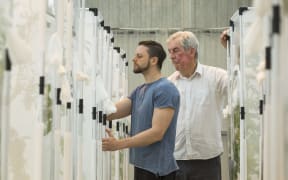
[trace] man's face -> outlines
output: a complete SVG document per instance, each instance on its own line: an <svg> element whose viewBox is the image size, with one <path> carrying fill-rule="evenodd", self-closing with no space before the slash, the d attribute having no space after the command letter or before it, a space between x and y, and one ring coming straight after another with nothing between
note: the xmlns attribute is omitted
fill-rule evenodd
<svg viewBox="0 0 288 180"><path fill-rule="evenodd" d="M148 52L148 48L142 45L141 45L137 47L135 51L135 57L133 59L134 64L133 69L134 73L142 73L146 71L150 68L150 60Z"/></svg>
<svg viewBox="0 0 288 180"><path fill-rule="evenodd" d="M168 44L168 49L169 55L176 70L180 71L181 72L186 70L184 69L186 69L192 65L193 57L193 51L196 51L193 49L187 50L185 51L184 49L177 40L171 40Z"/></svg>

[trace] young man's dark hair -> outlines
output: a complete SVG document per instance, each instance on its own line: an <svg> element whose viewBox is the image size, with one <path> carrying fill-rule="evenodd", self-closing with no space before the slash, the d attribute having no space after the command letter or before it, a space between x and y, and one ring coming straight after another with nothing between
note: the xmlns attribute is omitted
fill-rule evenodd
<svg viewBox="0 0 288 180"><path fill-rule="evenodd" d="M163 63L166 57L166 53L163 47L160 43L150 40L146 40L148 41L140 41L138 44L138 45L142 45L148 48L148 52L150 57L156 57L158 58L157 65L160 70L161 70L162 66Z"/></svg>

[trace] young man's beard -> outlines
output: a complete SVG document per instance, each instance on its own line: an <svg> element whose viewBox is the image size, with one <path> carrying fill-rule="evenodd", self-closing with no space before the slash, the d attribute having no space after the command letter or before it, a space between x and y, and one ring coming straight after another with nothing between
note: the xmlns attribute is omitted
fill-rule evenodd
<svg viewBox="0 0 288 180"><path fill-rule="evenodd" d="M133 72L137 74L140 73L141 73L149 69L150 67L150 62L149 60L145 67L141 67L137 66L139 67L137 68L134 67L134 68Z"/></svg>

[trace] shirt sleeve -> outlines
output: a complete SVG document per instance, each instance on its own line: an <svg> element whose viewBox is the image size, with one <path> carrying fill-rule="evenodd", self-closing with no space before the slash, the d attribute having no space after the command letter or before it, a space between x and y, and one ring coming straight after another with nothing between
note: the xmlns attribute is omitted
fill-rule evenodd
<svg viewBox="0 0 288 180"><path fill-rule="evenodd" d="M155 91L154 100L154 108L165 108L169 107L174 109L178 108L180 99L179 93L177 89L171 84L171 86L167 86L163 87L160 88Z"/></svg>
<svg viewBox="0 0 288 180"><path fill-rule="evenodd" d="M223 70L224 69L219 69L216 76L217 87L216 90L217 88L217 93L222 100L222 103L227 104L228 96L228 75L227 71Z"/></svg>
<svg viewBox="0 0 288 180"><path fill-rule="evenodd" d="M218 69L218 71L216 75L217 89L218 93L222 95L223 96L227 96L228 82L228 76L227 71L226 71L222 69Z"/></svg>

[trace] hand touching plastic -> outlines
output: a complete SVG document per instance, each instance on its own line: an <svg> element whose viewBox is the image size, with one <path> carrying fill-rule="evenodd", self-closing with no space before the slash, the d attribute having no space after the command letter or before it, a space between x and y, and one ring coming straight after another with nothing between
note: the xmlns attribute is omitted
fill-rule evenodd
<svg viewBox="0 0 288 180"><path fill-rule="evenodd" d="M220 36L221 43L225 49L226 47L227 49L227 41L229 38L228 31L230 30L227 29L223 31Z"/></svg>
<svg viewBox="0 0 288 180"><path fill-rule="evenodd" d="M115 151L121 149L120 144L121 146L120 140L116 139L113 134L111 130L110 129L106 129L106 133L107 133L109 137L106 138L102 138L102 150L105 151Z"/></svg>

